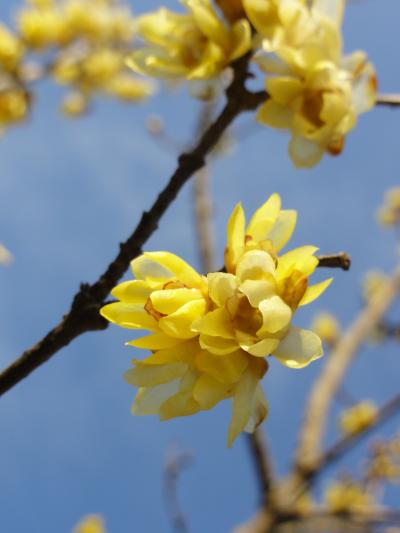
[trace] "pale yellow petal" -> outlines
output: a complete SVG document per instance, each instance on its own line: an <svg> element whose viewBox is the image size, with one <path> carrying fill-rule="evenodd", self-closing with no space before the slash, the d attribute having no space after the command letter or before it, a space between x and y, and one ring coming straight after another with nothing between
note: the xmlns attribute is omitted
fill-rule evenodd
<svg viewBox="0 0 400 533"><path fill-rule="evenodd" d="M268 234L268 239L270 239L275 250L280 251L287 243L290 239L292 235L296 225L297 219L297 212L293 210L282 210L279 214L277 219L274 225Z"/></svg>
<svg viewBox="0 0 400 533"><path fill-rule="evenodd" d="M139 364L143 366L160 365L179 362L190 364L200 349L197 339L191 339L182 342L172 347L161 349L154 352L143 360L133 360L133 364Z"/></svg>
<svg viewBox="0 0 400 533"><path fill-rule="evenodd" d="M232 42L233 40L233 46L229 58L231 62L237 59L245 54L251 49L252 43L252 33L250 25L248 21L244 19L240 19L242 20L237 21L232 28L231 37Z"/></svg>
<svg viewBox="0 0 400 533"><path fill-rule="evenodd" d="M301 168L313 167L321 160L324 154L324 148L315 142L298 135L293 135L289 144L289 154L295 166Z"/></svg>
<svg viewBox="0 0 400 533"><path fill-rule="evenodd" d="M223 273L211 273L207 275L208 283L208 287L209 295L213 302L219 306L219 307L223 307L228 299L232 297L236 292L238 286L238 282L237 278L233 274Z"/></svg>
<svg viewBox="0 0 400 533"><path fill-rule="evenodd" d="M128 304L120 302L114 302L101 308L100 313L101 315L111 322L123 327L133 329L147 329L155 331L159 329L157 321L144 310L143 306L132 304Z"/></svg>
<svg viewBox="0 0 400 533"><path fill-rule="evenodd" d="M225 384L219 382L209 375L203 373L199 378L194 387L193 392L193 397L204 410L210 409L216 405L222 400L229 397L229 387Z"/></svg>
<svg viewBox="0 0 400 533"><path fill-rule="evenodd" d="M258 111L256 117L259 122L265 125L269 126L273 128L284 129L290 129L293 119L293 110L286 105L280 104L274 100L270 99L261 106Z"/></svg>
<svg viewBox="0 0 400 533"><path fill-rule="evenodd" d="M284 365L294 369L303 368L313 361L321 357L323 354L322 344L320 339L316 334L311 331L293 327L291 327L288 333L280 343L277 349L274 351L273 356Z"/></svg>
<svg viewBox="0 0 400 533"><path fill-rule="evenodd" d="M158 323L160 329L165 333L173 337L187 339L197 336L197 333L192 328L194 322L206 312L207 308L206 302L203 300L194 300L187 303L181 307L175 312L167 316L161 318Z"/></svg>
<svg viewBox="0 0 400 533"><path fill-rule="evenodd" d="M173 380L184 375L187 369L187 365L183 363L174 363L156 366L148 365L143 365L141 362L137 361L135 367L124 373L124 378L128 383L137 387L153 387Z"/></svg>
<svg viewBox="0 0 400 533"><path fill-rule="evenodd" d="M265 420L268 415L269 409L268 403L261 385L259 383L257 386L256 393L254 397L251 416L249 420L244 429L247 433L253 433L261 423Z"/></svg>
<svg viewBox="0 0 400 533"><path fill-rule="evenodd" d="M238 350L223 357L204 351L198 353L195 360L195 365L197 369L210 375L219 382L226 384L232 384L238 382L249 363L250 359L248 355L241 350Z"/></svg>
<svg viewBox="0 0 400 533"><path fill-rule="evenodd" d="M244 281L249 279L252 280L256 280L269 279L271 274L274 274L275 270L275 262L269 253L261 250L251 250L243 255L237 266L237 275L240 280Z"/></svg>
<svg viewBox="0 0 400 533"><path fill-rule="evenodd" d="M174 396L178 391L180 382L179 378L175 380L152 387L148 388L140 388L138 391L131 409L132 414L137 416L158 414L160 407L169 397Z"/></svg>
<svg viewBox="0 0 400 533"><path fill-rule="evenodd" d="M259 303L259 309L263 318L263 325L257 332L257 336L262 337L269 334L274 334L287 328L290 323L292 316L292 312L289 306L278 296L273 296Z"/></svg>
<svg viewBox="0 0 400 533"><path fill-rule="evenodd" d="M322 14L328 18L339 28L342 22L345 5L345 0L313 0L313 7L317 10Z"/></svg>
<svg viewBox="0 0 400 533"><path fill-rule="evenodd" d="M159 263L155 261L150 257L144 254L136 258L131 262L131 268L135 277L139 280L165 280L173 277L172 272Z"/></svg>
<svg viewBox="0 0 400 533"><path fill-rule="evenodd" d="M262 358L266 357L275 351L280 342L279 339L273 338L266 338L257 342L252 344L248 344L243 342L240 344L241 348L250 354L256 357L260 357Z"/></svg>
<svg viewBox="0 0 400 533"><path fill-rule="evenodd" d="M242 283L240 287L240 292L245 294L251 306L257 309L261 301L262 301L276 294L276 285L272 275L270 279L260 280L247 280Z"/></svg>
<svg viewBox="0 0 400 533"><path fill-rule="evenodd" d="M273 100L280 104L285 105L290 105L292 102L301 92L304 89L303 84L298 78L287 76L281 76L275 77L267 78L265 85L268 93Z"/></svg>
<svg viewBox="0 0 400 533"><path fill-rule="evenodd" d="M310 275L314 270L318 264L318 259L313 256L318 249L319 248L309 245L305 246L299 247L289 251L279 257L276 273L278 279L282 278L293 269L299 270L306 275Z"/></svg>
<svg viewBox="0 0 400 533"><path fill-rule="evenodd" d="M213 336L201 334L199 338L199 343L202 349L208 350L212 353L220 356L229 354L233 352L238 349L238 344L235 340L227 339L220 337Z"/></svg>
<svg viewBox="0 0 400 533"><path fill-rule="evenodd" d="M209 312L193 324L193 331L207 335L221 337L227 339L234 339L235 337L230 315L225 309L216 309L216 310Z"/></svg>
<svg viewBox="0 0 400 533"><path fill-rule="evenodd" d="M308 287L303 297L299 303L299 307L310 303L319 297L327 288L333 280L333 277L316 284Z"/></svg>
<svg viewBox="0 0 400 533"><path fill-rule="evenodd" d="M153 351L158 350L175 347L185 341L171 337L162 332L160 333L156 333L145 336L126 343L126 345L134 346L134 347Z"/></svg>
<svg viewBox="0 0 400 533"><path fill-rule="evenodd" d="M273 193L261 207L256 210L247 227L246 234L251 236L255 241L260 241L266 238L269 231L275 222L280 212L281 202L280 196L276 193Z"/></svg>
<svg viewBox="0 0 400 533"><path fill-rule="evenodd" d="M159 286L159 283L152 282L140 280L131 280L122 283L116 286L111 292L114 297L120 300L125 303L132 304L145 304L152 290L153 290Z"/></svg>
<svg viewBox="0 0 400 533"><path fill-rule="evenodd" d="M198 272L182 259L176 255L169 252L145 252L144 256L160 265L171 272L176 278L189 287L198 287L203 285L203 278Z"/></svg>

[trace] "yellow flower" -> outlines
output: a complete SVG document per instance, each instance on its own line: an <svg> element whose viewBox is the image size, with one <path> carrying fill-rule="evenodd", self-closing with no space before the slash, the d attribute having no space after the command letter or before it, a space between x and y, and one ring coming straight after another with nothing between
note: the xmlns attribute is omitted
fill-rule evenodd
<svg viewBox="0 0 400 533"><path fill-rule="evenodd" d="M347 409L341 413L339 421L339 426L342 432L346 435L354 435L363 431L376 421L378 413L378 410L376 406L373 402L365 400Z"/></svg>
<svg viewBox="0 0 400 533"><path fill-rule="evenodd" d="M394 226L399 223L400 219L400 187L394 187L386 192L383 206L379 210L377 214L378 220L382 226Z"/></svg>
<svg viewBox="0 0 400 533"><path fill-rule="evenodd" d="M29 110L29 95L22 89L13 88L11 89L6 89L0 92L0 128L22 121L26 116Z"/></svg>
<svg viewBox="0 0 400 533"><path fill-rule="evenodd" d="M184 14L176 13L163 8L155 12L138 18L138 30L148 45L143 48L132 53L128 61L128 65L138 72L157 77L173 79L189 79L192 94L201 98L211 97L215 92L221 73L231 62L245 54L251 48L251 31L248 21L242 19L229 26L219 19L209 0L182 0L188 11Z"/></svg>
<svg viewBox="0 0 400 533"><path fill-rule="evenodd" d="M324 342L328 344L333 344L338 338L340 334L340 326L338 322L335 317L331 314L326 312L321 312L316 315L312 323L311 328L321 339Z"/></svg>
<svg viewBox="0 0 400 533"><path fill-rule="evenodd" d="M20 11L17 21L20 34L23 41L26 46L33 49L40 50L52 46L65 44L71 39L61 12L52 7L34 8L26 8Z"/></svg>
<svg viewBox="0 0 400 533"><path fill-rule="evenodd" d="M233 22L246 16L245 13L242 0L216 0L216 3L229 21Z"/></svg>
<svg viewBox="0 0 400 533"><path fill-rule="evenodd" d="M111 78L105 85L104 88L106 92L117 97L122 100L127 102L132 101L139 101L150 96L154 91L154 85L148 81L134 77L126 73L121 73Z"/></svg>
<svg viewBox="0 0 400 533"><path fill-rule="evenodd" d="M16 36L12 33L2 24L0 24L0 64L5 70L10 71L14 70L20 61L22 57L23 53L23 45Z"/></svg>
<svg viewBox="0 0 400 533"><path fill-rule="evenodd" d="M87 111L89 101L85 95L78 91L73 91L66 95L62 104L61 110L66 116L71 117L78 117L82 115Z"/></svg>
<svg viewBox="0 0 400 533"><path fill-rule="evenodd" d="M258 30L267 37L262 42L263 51L257 55L256 60L261 69L268 74L265 84L269 99L260 107L257 117L261 123L275 128L290 129L289 155L297 167L311 167L318 163L326 151L335 156L343 150L345 136L356 124L357 116L373 107L376 97L376 80L374 70L362 51L343 57L340 27L343 10L343 0L314 0L312 7L295 0L277 4L278 24L273 25L273 30L269 31L268 17L265 30L261 23ZM258 3L248 0L248 4Z"/></svg>
<svg viewBox="0 0 400 533"><path fill-rule="evenodd" d="M374 505L373 497L358 483L350 479L344 481L332 483L327 489L325 495L325 502L329 510L334 513L345 513L358 512L360 513L371 510Z"/></svg>
<svg viewBox="0 0 400 533"><path fill-rule="evenodd" d="M86 517L74 528L73 533L106 533L105 526L104 528L104 523L101 517L94 515L90 515Z"/></svg>
<svg viewBox="0 0 400 533"><path fill-rule="evenodd" d="M296 212L280 210L280 197L275 194L255 213L246 230L243 209L237 205L228 224L227 272L210 273L207 277L202 276L180 258L167 252L145 253L131 263L136 279L119 284L111 293L119 300L102 308L101 314L110 321L126 328L151 330L151 334L127 343L134 347L149 350L153 353L143 360L132 360L133 368L124 375L129 383L139 388L132 410L137 415L158 414L161 420L188 415L211 408L224 399L232 398L232 416L228 432L228 447L242 431L252 431L267 417L268 407L260 382L268 368L266 357L272 354L285 365L294 368L301 368L322 355L321 341L315 333L291 326L292 316L298 307L311 302L323 292L331 280L309 287L308 278L319 262L314 256L316 248L309 246L293 250L281 256L276 255L290 237L296 221Z"/></svg>

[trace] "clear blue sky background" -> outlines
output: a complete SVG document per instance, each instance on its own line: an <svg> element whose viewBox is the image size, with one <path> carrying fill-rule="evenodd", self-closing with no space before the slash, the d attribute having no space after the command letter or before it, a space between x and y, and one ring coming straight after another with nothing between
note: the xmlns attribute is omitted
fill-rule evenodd
<svg viewBox="0 0 400 533"><path fill-rule="evenodd" d="M231 451L224 448L230 409L228 403L206 413L162 424L154 418L132 418L129 410L135 391L123 382L122 375L135 353L123 344L132 337L129 331L111 327L105 332L83 335L0 400L0 528L2 533L68 533L76 522L87 513L103 513L110 533L150 533L171 531L162 496L162 479L165 457L172 444L195 455L193 465L182 475L178 493L193 533L225 533L256 510L257 498L256 481L244 439L239 439ZM62 118L57 110L62 90L46 84L39 87L32 117L26 125L9 131L0 144L0 239L14 252L15 264L0 270L0 364L2 368L46 333L67 310L80 282L94 281L117 252L117 243L126 238L175 167L174 157L158 148L145 132L144 119L151 113L159 113L165 120L170 135L182 144L190 140L200 104L186 98L186 90L158 95L140 108L100 100L91 116L75 122ZM235 202L242 200L249 214L274 190L281 194L285 207L298 209L299 221L293 244L316 244L323 252L348 251L354 261L350 273L335 271L335 283L317 303L298 314L297 323L306 326L316 311L329 308L346 326L360 309L360 278L371 266L391 271L396 261L394 236L379 229L373 215L386 189L399 183L400 111L379 108L362 117L356 130L349 135L344 155L335 159L327 157L315 170L296 171L287 156L287 135L262 129L242 140L234 153L212 165L218 265L221 261L226 220ZM400 10L399 0L363 0L348 6L345 23L346 51L364 47L377 67L381 92L400 92L398 25ZM300 373L273 363L264 383L272 411L265 427L279 474L289 467L305 396L324 363L322 359ZM398 345L388 345L377 349L365 348L352 367L345 386L355 398L375 397L381 403L397 391L400 366ZM197 265L190 183L184 189L145 248L171 250ZM355 472L362 462L361 446L342 465ZM20 2L1 0L0 15L6 21ZM159 1L136 1L136 12L157 7ZM385 426L384 434L392 435L398 424L394 421ZM389 502L398 503L398 493L389 492ZM328 439L334 438L336 431L333 417Z"/></svg>

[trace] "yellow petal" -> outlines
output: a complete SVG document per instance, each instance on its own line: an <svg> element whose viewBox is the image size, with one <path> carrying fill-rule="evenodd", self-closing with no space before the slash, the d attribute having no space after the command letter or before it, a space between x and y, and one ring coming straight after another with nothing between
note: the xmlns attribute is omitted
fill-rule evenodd
<svg viewBox="0 0 400 533"><path fill-rule="evenodd" d="M293 210L281 210L274 225L268 234L268 239L270 239L275 250L280 251L287 243L290 239L292 235L296 225L297 217L297 212Z"/></svg>
<svg viewBox="0 0 400 533"><path fill-rule="evenodd" d="M321 357L323 354L322 344L320 339L316 334L311 331L293 327L291 327L288 333L280 343L277 349L274 351L273 356L286 366L297 369L302 368L306 366L313 361Z"/></svg>
<svg viewBox="0 0 400 533"><path fill-rule="evenodd" d="M275 271L275 264L270 254L261 250L251 250L243 255L237 266L237 275L241 281L250 279L253 280L257 280L268 279Z"/></svg>
<svg viewBox="0 0 400 533"><path fill-rule="evenodd" d="M286 105L280 104L274 100L270 99L261 106L258 111L256 117L259 122L265 125L269 126L273 128L284 129L289 129L291 126L293 118L293 110Z"/></svg>
<svg viewBox="0 0 400 533"><path fill-rule="evenodd" d="M309 245L305 246L299 247L289 251L279 257L276 273L277 278L279 279L283 277L292 270L295 269L300 271L306 275L310 275L318 264L318 260L313 256L318 249L319 248Z"/></svg>
<svg viewBox="0 0 400 533"><path fill-rule="evenodd" d="M218 18L210 5L205 5L195 0L186 0L185 3L190 8L197 26L203 34L216 43L225 50L228 50L230 42L228 33L224 26Z"/></svg>
<svg viewBox="0 0 400 533"><path fill-rule="evenodd" d="M322 14L331 20L335 25L335 26L340 27L342 21L345 5L343 0L313 0L313 6L315 10L318 10Z"/></svg>
<svg viewBox="0 0 400 533"><path fill-rule="evenodd" d="M322 158L324 154L324 149L317 143L298 135L294 135L289 144L289 154L295 166L299 168L315 166Z"/></svg>
<svg viewBox="0 0 400 533"><path fill-rule="evenodd" d="M300 94L303 89L303 83L298 79L293 77L287 76L281 76L275 77L267 78L266 83L266 88L268 93L273 100L280 104L284 105L290 105L295 98Z"/></svg>
<svg viewBox="0 0 400 533"><path fill-rule="evenodd" d="M223 339L225 338L201 334L199 338L199 343L202 349L208 350L212 353L220 356L229 354L237 350L238 344L235 340L227 339Z"/></svg>
<svg viewBox="0 0 400 533"><path fill-rule="evenodd" d="M229 313L224 309L217 309L208 313L198 320L193 326L193 331L207 335L221 337L227 339L234 339L235 337L233 327Z"/></svg>
<svg viewBox="0 0 400 533"><path fill-rule="evenodd" d="M152 292L150 298L155 309L162 314L170 314L175 312L184 305L191 301L198 300L203 300L203 294L197 289L178 288L176 289L165 289Z"/></svg>
<svg viewBox="0 0 400 533"><path fill-rule="evenodd" d="M281 201L280 197L277 193L273 193L268 199L259 209L257 209L252 217L246 230L246 234L251 236L254 240L259 241L264 240L278 217L281 205Z"/></svg>
<svg viewBox="0 0 400 533"><path fill-rule="evenodd" d="M253 433L258 426L265 420L268 415L269 409L268 403L263 390L260 384L257 385L256 393L254 397L251 416L249 420L244 429L247 433Z"/></svg>
<svg viewBox="0 0 400 533"><path fill-rule="evenodd" d="M126 345L135 346L133 347L149 350L158 350L175 347L183 342L185 342L178 339L169 336L163 333L155 333L134 340L126 343Z"/></svg>
<svg viewBox="0 0 400 533"><path fill-rule="evenodd" d="M180 381L178 379L149 388L141 388L139 389L131 409L132 414L137 416L158 414L160 407L169 397L173 396L178 392Z"/></svg>
<svg viewBox="0 0 400 533"><path fill-rule="evenodd" d="M232 272L236 264L244 249L245 235L245 217L243 209L239 202L234 209L229 219L227 227L227 247L225 253L225 265L228 271Z"/></svg>
<svg viewBox="0 0 400 533"><path fill-rule="evenodd" d="M232 404L232 416L228 430L227 446L231 447L235 439L246 426L251 416L252 412L253 403L259 381L262 377L266 370L267 365L264 360L254 359L243 374L238 384L236 385Z"/></svg>
<svg viewBox="0 0 400 533"><path fill-rule="evenodd" d="M243 342L240 344L241 348L250 354L256 357L260 357L262 358L266 357L275 351L280 342L279 339L273 338L266 338L258 342L252 344L248 344Z"/></svg>
<svg viewBox="0 0 400 533"><path fill-rule="evenodd" d="M250 25L247 20L242 19L237 21L232 28L232 34L231 38L233 41L233 48L230 53L229 60L232 61L242 56L250 50L252 45L252 34Z"/></svg>
<svg viewBox="0 0 400 533"><path fill-rule="evenodd" d="M120 302L114 302L101 308L100 313L101 315L111 322L123 327L133 329L147 329L156 331L159 329L157 321L144 310L143 306L132 304L127 304Z"/></svg>
<svg viewBox="0 0 400 533"><path fill-rule="evenodd" d="M263 325L257 332L257 336L262 337L268 334L273 334L283 330L289 325L292 317L292 312L289 306L278 296L273 296L260 302L259 309L263 318Z"/></svg>
<svg viewBox="0 0 400 533"><path fill-rule="evenodd" d="M200 287L204 284L202 276L195 271L191 266L182 259L174 254L160 251L162 252L146 252L140 257L131 262L132 269L136 277L143 280L147 277L156 278L168 278L175 277L189 287ZM154 276L154 273L159 274Z"/></svg>
<svg viewBox="0 0 400 533"><path fill-rule="evenodd" d="M334 278L330 278L317 284L308 287L304 295L300 301L298 306L302 306L310 303L319 297L326 289L330 285Z"/></svg>
<svg viewBox="0 0 400 533"><path fill-rule="evenodd" d="M187 369L187 365L183 363L174 363L156 366L149 365L145 365L140 362L136 362L136 366L124 373L124 378L128 383L137 387L151 387L171 381L179 377L183 376Z"/></svg>
<svg viewBox="0 0 400 533"><path fill-rule="evenodd" d="M211 273L207 275L208 283L208 287L209 295L212 300L216 304L220 307L223 307L228 299L232 297L236 292L238 286L238 282L237 278L233 274L223 273Z"/></svg>
<svg viewBox="0 0 400 533"><path fill-rule="evenodd" d="M247 280L242 283L240 287L240 292L246 295L246 296L249 301L251 306L257 309L261 301L262 301L276 294L276 287L275 282L273 277L271 275L271 279L259 280Z"/></svg>
<svg viewBox="0 0 400 533"><path fill-rule="evenodd" d="M200 350L200 348L197 339L185 341L175 346L158 350L143 360L138 361L134 359L133 363L143 365L159 365L180 362L190 364L193 360L195 356Z"/></svg>
<svg viewBox="0 0 400 533"><path fill-rule="evenodd" d="M178 392L178 393L165 401L160 408L159 413L160 420L163 421L168 420L172 418L183 416L189 416L194 414L200 411L201 407L199 403L192 397L192 393L186 392Z"/></svg>
<svg viewBox="0 0 400 533"><path fill-rule="evenodd" d="M207 306L205 300L194 300L189 302L181 307L175 312L167 316L160 319L158 323L161 330L165 333L173 337L187 339L197 336L197 333L192 328L194 322L206 312Z"/></svg>
<svg viewBox="0 0 400 533"><path fill-rule="evenodd" d="M203 373L199 378L194 387L193 392L193 397L204 410L210 409L221 401L229 396L228 390L229 390L227 385L217 381L211 376Z"/></svg>
<svg viewBox="0 0 400 533"><path fill-rule="evenodd" d="M131 280L122 283L116 286L111 292L114 297L126 303L131 304L145 304L152 290L153 290L160 284L139 280Z"/></svg>
<svg viewBox="0 0 400 533"><path fill-rule="evenodd" d="M240 350L236 350L236 351L223 357L216 355L214 355L206 351L199 352L196 357L195 364L197 369L210 375L219 382L226 384L232 384L238 382L243 373L247 367L250 359L246 353Z"/></svg>

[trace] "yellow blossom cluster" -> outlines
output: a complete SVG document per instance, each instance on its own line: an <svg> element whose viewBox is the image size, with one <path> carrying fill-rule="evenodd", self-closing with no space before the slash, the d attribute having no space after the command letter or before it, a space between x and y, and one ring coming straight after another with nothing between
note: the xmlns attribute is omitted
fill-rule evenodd
<svg viewBox="0 0 400 533"><path fill-rule="evenodd" d="M57 83L70 87L71 91L65 98L62 108L67 115L74 116L82 114L86 109L94 93L101 93L126 101L138 101L150 96L153 86L147 81L135 77L125 66L125 56L131 49L134 36L135 21L129 9L111 0L29 0L28 4L18 12L17 23L21 41L30 52L47 53L51 51L53 55L48 68L49 73Z"/></svg>
<svg viewBox="0 0 400 533"><path fill-rule="evenodd" d="M355 435L370 427L377 420L378 412L378 408L372 401L364 400L342 412L339 419L339 426L342 432L346 435Z"/></svg>
<svg viewBox="0 0 400 533"><path fill-rule="evenodd" d="M340 513L361 513L369 511L375 506L375 503L373 497L362 484L355 481L350 478L348 478L342 481L337 481L328 486L325 493L325 503L330 512L339 514Z"/></svg>
<svg viewBox="0 0 400 533"><path fill-rule="evenodd" d="M383 205L379 209L377 215L378 220L381 225L389 227L397 226L400 221L400 187L394 187L386 192Z"/></svg>
<svg viewBox="0 0 400 533"><path fill-rule="evenodd" d="M129 383L139 388L133 407L133 413L141 415L158 414L161 420L193 414L211 408L224 399L232 399L232 416L228 432L229 447L242 430L252 431L267 417L268 407L260 382L268 369L267 357L272 355L281 363L291 368L301 368L323 355L321 341L315 333L293 326L292 319L298 307L308 304L318 297L330 283L331 279L309 286L309 278L318 264L315 246L305 246L280 254L281 250L289 241L296 223L296 211L282 210L280 196L274 193L255 213L247 225L242 207L239 203L233 211L228 223L225 256L225 271L215 272L202 276L180 258L168 252L147 252L132 261L132 270L136 280L121 283L111 292L119 301L107 305L101 309L102 315L112 322L126 328L150 330L151 334L132 341L128 345L152 351L151 355L143 360L133 359L133 368L124 375Z"/></svg>
<svg viewBox="0 0 400 533"><path fill-rule="evenodd" d="M392 483L400 481L400 457L399 438L398 436L393 439L386 442L379 442L374 444L372 450L372 455L369 461L366 474L366 478L371 481L387 481Z"/></svg>
<svg viewBox="0 0 400 533"><path fill-rule="evenodd" d="M106 533L106 532L102 518L96 515L89 515L82 519L73 530L73 533Z"/></svg>
<svg viewBox="0 0 400 533"><path fill-rule="evenodd" d="M258 122L275 128L289 129L291 135L289 154L296 167L311 167L318 163L326 152L336 156L342 151L346 134L356 125L358 115L374 107L376 96L376 79L374 71L364 52L358 51L348 55L343 54L341 27L345 0L216 0L216 6L209 0L182 0L186 13L175 13L164 8L138 18L139 33L146 44L130 56L129 64L135 71L158 77L188 80L192 94L201 98L213 98L218 92L227 67L235 60L249 52L266 77L265 84L268 97L257 113Z"/></svg>

